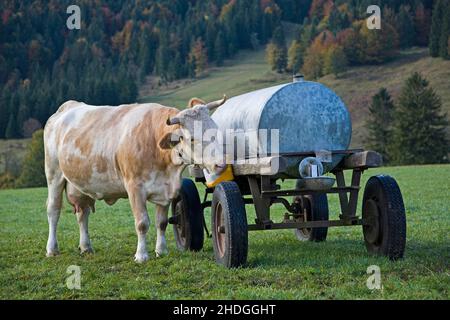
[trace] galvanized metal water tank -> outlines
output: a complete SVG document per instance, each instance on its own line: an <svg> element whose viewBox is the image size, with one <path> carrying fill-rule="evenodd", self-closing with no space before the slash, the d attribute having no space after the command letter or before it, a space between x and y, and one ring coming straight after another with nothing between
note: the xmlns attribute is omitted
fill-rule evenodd
<svg viewBox="0 0 450 320"><path fill-rule="evenodd" d="M223 132L227 129L242 130L248 132L260 129L279 129L279 153L333 150L346 150L350 145L352 131L350 115L343 101L330 89L319 83L301 80L252 92L231 98L214 112L212 118ZM289 176L298 177L298 164L304 157L288 157ZM330 171L342 159L342 155L334 155L331 160L324 163L325 172ZM267 151L271 152L269 144Z"/></svg>

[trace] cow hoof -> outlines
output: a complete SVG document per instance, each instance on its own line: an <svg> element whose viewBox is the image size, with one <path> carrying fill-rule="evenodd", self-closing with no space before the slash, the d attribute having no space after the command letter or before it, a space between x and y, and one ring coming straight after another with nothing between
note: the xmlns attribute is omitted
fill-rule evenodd
<svg viewBox="0 0 450 320"><path fill-rule="evenodd" d="M166 249L162 250L155 250L155 253L157 258L167 256L168 254L168 250Z"/></svg>
<svg viewBox="0 0 450 320"><path fill-rule="evenodd" d="M54 250L50 251L47 251L46 256L47 257L54 257L60 255L60 254L59 250Z"/></svg>
<svg viewBox="0 0 450 320"><path fill-rule="evenodd" d="M143 263L149 260L149 257L147 253L143 254L136 254L135 257L134 261L138 263Z"/></svg>
<svg viewBox="0 0 450 320"><path fill-rule="evenodd" d="M94 254L94 252L92 248L93 247L83 248L79 247L80 255L83 255Z"/></svg>

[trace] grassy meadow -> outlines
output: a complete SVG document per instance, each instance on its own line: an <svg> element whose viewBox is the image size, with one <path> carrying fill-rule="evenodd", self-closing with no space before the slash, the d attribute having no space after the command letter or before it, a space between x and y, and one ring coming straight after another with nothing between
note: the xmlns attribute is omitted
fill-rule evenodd
<svg viewBox="0 0 450 320"><path fill-rule="evenodd" d="M177 251L170 225L167 234L170 254L163 258L152 257L147 263L140 265L132 262L137 240L132 216L128 202L123 199L111 208L102 202L97 202L97 212L91 215L90 232L95 255L80 256L78 252L78 225L70 207L65 204L59 224L58 235L61 256L46 259L47 221L45 210L46 189L0 190L0 299L377 299L450 299L450 165L427 166L391 167L369 170L363 176L362 186L372 174L387 173L397 178L403 194L407 215L407 243L405 257L402 261L392 262L385 258L368 256L364 247L361 227L330 228L327 241L321 243L299 242L291 230L250 232L248 265L240 269L228 270L214 263L211 239L206 239L204 249L197 253ZM382 290L369 290L365 284L369 275L365 272L370 265L378 265L381 270ZM71 265L81 266L81 290L70 290L66 288L67 268ZM148 205L152 223L148 239L149 248L152 252L157 238L154 223L154 206ZM337 219L338 207L337 196L332 194L329 198L331 217ZM277 204L272 210L275 220L280 220L285 210ZM248 222L253 222L254 210L247 205ZM207 220L209 224L209 210L206 210ZM292 181L284 184L287 188Z"/></svg>

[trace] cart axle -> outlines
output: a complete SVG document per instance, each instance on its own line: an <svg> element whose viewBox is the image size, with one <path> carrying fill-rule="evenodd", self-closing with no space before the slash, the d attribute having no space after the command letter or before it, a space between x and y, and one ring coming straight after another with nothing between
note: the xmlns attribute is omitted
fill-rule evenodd
<svg viewBox="0 0 450 320"><path fill-rule="evenodd" d="M363 219L354 219L352 220L340 220L318 221L296 222L270 223L264 224L258 224L248 225L248 231L266 230L287 229L315 228L329 227L348 226L354 226L363 224Z"/></svg>

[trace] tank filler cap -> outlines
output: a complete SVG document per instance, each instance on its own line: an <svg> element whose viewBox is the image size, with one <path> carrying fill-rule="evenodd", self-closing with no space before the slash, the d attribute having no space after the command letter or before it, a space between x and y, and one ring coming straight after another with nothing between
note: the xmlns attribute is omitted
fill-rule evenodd
<svg viewBox="0 0 450 320"><path fill-rule="evenodd" d="M303 82L304 80L304 75L302 74L296 74L293 76L293 80L294 84L296 82Z"/></svg>

